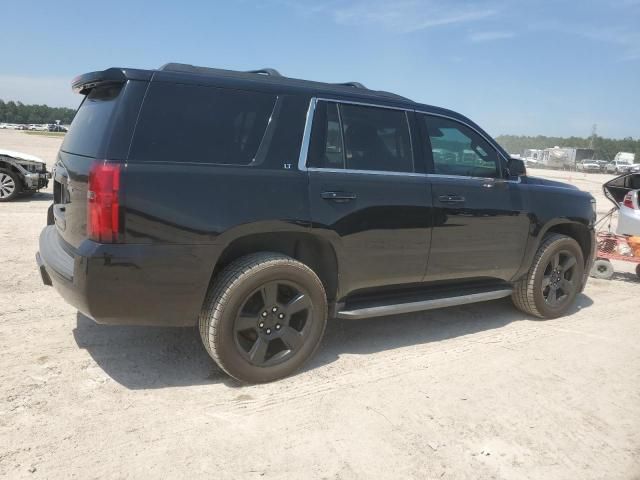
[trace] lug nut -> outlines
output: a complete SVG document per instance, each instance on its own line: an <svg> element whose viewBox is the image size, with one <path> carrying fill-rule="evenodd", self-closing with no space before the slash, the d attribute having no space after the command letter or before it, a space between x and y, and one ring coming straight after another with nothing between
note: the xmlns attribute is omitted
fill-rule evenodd
<svg viewBox="0 0 640 480"><path fill-rule="evenodd" d="M281 326L280 324L276 324L275 327L276 330L278 330L282 327Z"/></svg>
<svg viewBox="0 0 640 480"><path fill-rule="evenodd" d="M281 312L278 316L279 319L284 319L285 315L282 313Z"/></svg>
<svg viewBox="0 0 640 480"><path fill-rule="evenodd" d="M268 336L271 332L271 329L269 328L268 329L267 327L266 332Z"/></svg>
<svg viewBox="0 0 640 480"><path fill-rule="evenodd" d="M264 322L260 322L259 324L259 328L263 328L264 326Z"/></svg>
<svg viewBox="0 0 640 480"><path fill-rule="evenodd" d="M272 312L275 312L273 313L277 312L278 309L277 306L275 306L272 308Z"/></svg>
<svg viewBox="0 0 640 480"><path fill-rule="evenodd" d="M269 314L267 313L269 312L265 311L263 312L262 313L262 317L265 317Z"/></svg>

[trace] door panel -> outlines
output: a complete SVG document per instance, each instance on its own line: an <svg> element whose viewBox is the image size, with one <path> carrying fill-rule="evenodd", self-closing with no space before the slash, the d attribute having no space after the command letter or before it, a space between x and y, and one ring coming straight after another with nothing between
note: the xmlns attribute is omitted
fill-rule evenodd
<svg viewBox="0 0 640 480"><path fill-rule="evenodd" d="M310 185L309 189L311 213L314 229L333 244L339 257L341 294L356 290L396 284L419 282L424 278L429 249L432 212L430 186L424 175L372 174L364 172L326 171L310 169L309 174Z"/></svg>
<svg viewBox="0 0 640 480"><path fill-rule="evenodd" d="M434 211L434 223L430 258L425 281L492 278L510 281L521 265L528 237L530 220L526 212L525 198L520 184L505 178L501 155L488 140L488 136L474 127L451 118L435 115L419 114L418 121L424 150L433 173L429 177L432 188Z"/></svg>
<svg viewBox="0 0 640 480"><path fill-rule="evenodd" d="M434 208L434 225L429 263L425 280L429 281L442 280L481 278L487 277L510 281L521 265L528 237L530 219L526 214L522 192L518 183L497 180L430 176ZM447 201L452 197L457 197L455 202Z"/></svg>

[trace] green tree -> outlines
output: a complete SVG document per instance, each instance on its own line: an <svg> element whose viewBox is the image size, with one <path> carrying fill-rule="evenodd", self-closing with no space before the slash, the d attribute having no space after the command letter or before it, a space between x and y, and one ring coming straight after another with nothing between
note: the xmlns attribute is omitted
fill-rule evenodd
<svg viewBox="0 0 640 480"><path fill-rule="evenodd" d="M75 114L75 110L69 108L59 107L50 107L46 105L26 105L20 102L6 101L0 99L0 122L7 123L19 123L24 124L28 123L43 124L54 123L57 119L63 124L70 124Z"/></svg>

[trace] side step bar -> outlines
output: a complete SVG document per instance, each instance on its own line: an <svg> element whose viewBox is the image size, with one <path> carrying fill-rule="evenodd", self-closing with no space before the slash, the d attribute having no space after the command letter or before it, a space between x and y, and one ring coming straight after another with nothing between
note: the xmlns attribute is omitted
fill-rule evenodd
<svg viewBox="0 0 640 480"><path fill-rule="evenodd" d="M461 305L503 298L512 294L512 288L501 288L501 289L477 293L439 298L435 298L426 300L358 308L356 309L339 311L336 316L341 319L358 319L390 315L394 315Z"/></svg>

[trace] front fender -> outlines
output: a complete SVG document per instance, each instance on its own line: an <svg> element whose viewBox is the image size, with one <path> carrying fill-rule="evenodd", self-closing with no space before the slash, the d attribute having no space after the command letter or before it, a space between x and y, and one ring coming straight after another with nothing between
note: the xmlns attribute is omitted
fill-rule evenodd
<svg viewBox="0 0 640 480"><path fill-rule="evenodd" d="M564 234L576 239L582 248L585 261L585 272L589 270L594 257L595 243L594 227L595 223L595 210L592 203L593 198L589 193L579 190L572 186L554 182L544 184L536 183L522 184L528 201L528 209L530 220L530 231L521 267L511 281L515 281L522 277L530 268L536 253L543 239L548 233L553 232Z"/></svg>

